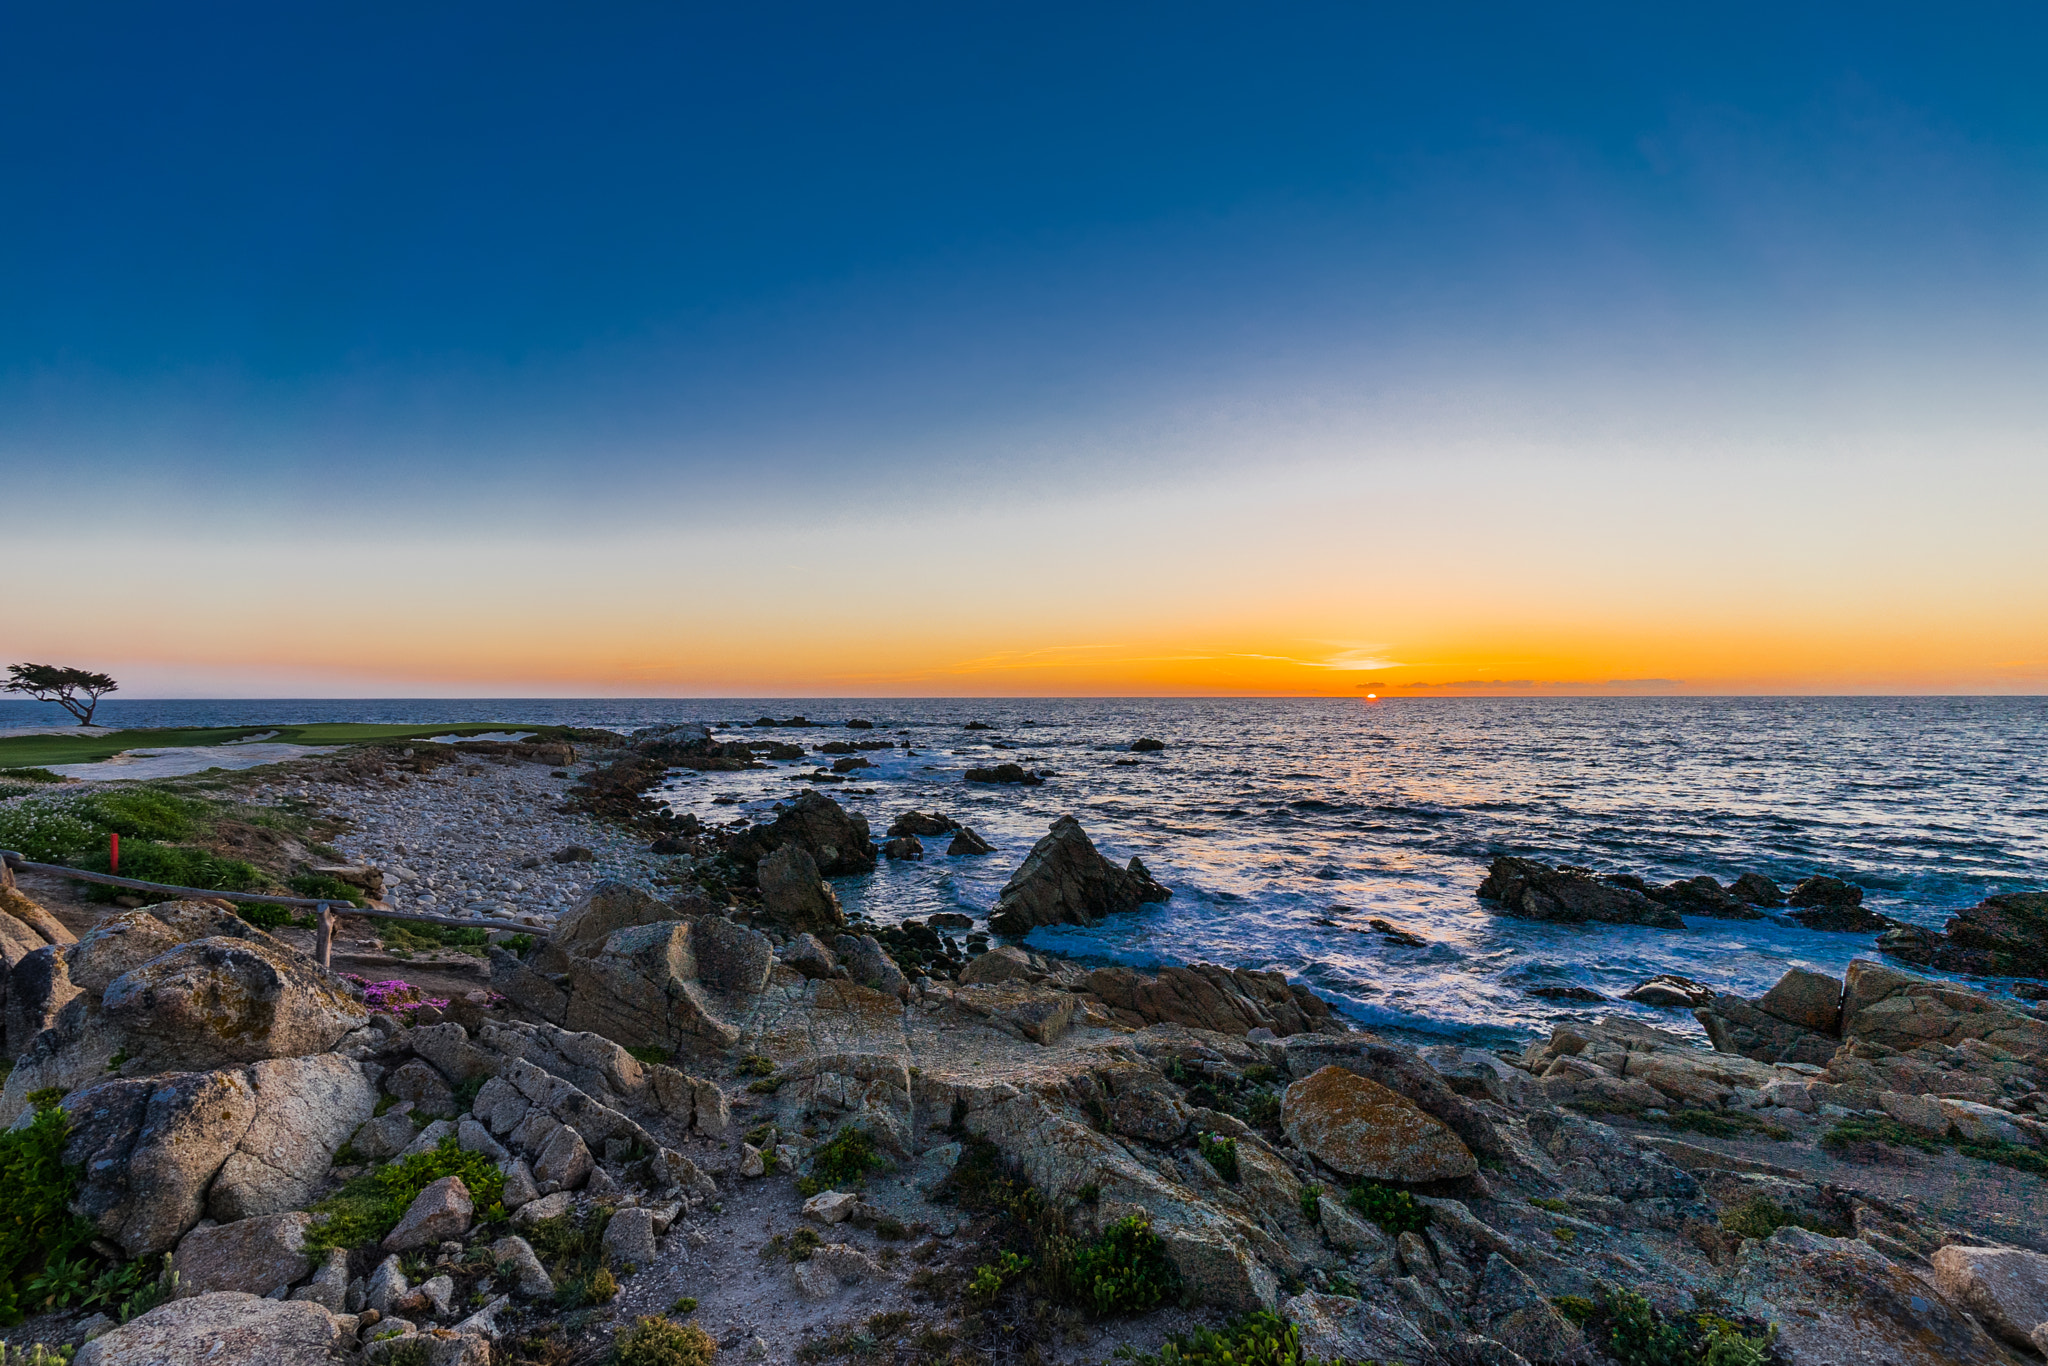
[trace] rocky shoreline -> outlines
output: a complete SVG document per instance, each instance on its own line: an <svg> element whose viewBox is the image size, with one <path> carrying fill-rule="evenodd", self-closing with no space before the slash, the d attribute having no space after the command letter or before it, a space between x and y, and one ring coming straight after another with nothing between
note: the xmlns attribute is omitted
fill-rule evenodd
<svg viewBox="0 0 2048 1366"><path fill-rule="evenodd" d="M1558 1029L1524 1049L1419 1048L1351 1028L1314 994L1276 974L1200 963L1148 973L1049 959L942 915L887 928L847 918L826 878L871 869L884 854L861 816L808 791L763 823L712 828L639 809L644 762L758 762L697 733L666 734L653 747L553 764L483 752L418 773L396 749L293 766L259 790L330 802L355 823L336 842L392 895L533 916L532 943L498 936L474 988L438 996L355 983L212 902L115 909L75 929L19 891L0 892L10 1070L0 1098L9 1143L56 1145L73 1242L23 1250L13 1268L22 1340L79 1342L86 1366L177 1360L462 1365L621 1361L1095 1362L1285 1320L1297 1345L1274 1358L1396 1362L2007 1363L2048 1353L2048 1019L1983 993L1859 960L1843 979L1796 971L1756 1000L1671 988L1713 1044L1621 1017ZM1090 922L1168 894L1135 859L1120 867L1065 819L1017 867L992 926ZM1595 899L1670 910L1652 891L1531 864L1494 885L1521 910ZM127 1300L36 1310L58 1256L133 1274ZM913 812L890 841L952 832ZM168 1253L178 1281L144 1274Z"/></svg>

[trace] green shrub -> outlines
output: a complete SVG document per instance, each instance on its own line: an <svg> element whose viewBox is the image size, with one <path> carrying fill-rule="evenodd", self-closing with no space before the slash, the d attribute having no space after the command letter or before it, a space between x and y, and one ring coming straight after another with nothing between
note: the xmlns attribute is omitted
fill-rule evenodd
<svg viewBox="0 0 2048 1366"><path fill-rule="evenodd" d="M329 900L360 907L367 905L366 894L362 889L344 882L330 874L309 872L293 875L287 883L294 894L308 898Z"/></svg>
<svg viewBox="0 0 2048 1366"><path fill-rule="evenodd" d="M685 1296L676 1300L671 1306L669 1312L675 1315L687 1315L696 1311L699 1302L695 1297Z"/></svg>
<svg viewBox="0 0 2048 1366"><path fill-rule="evenodd" d="M629 1048L625 1051L639 1062L649 1065L664 1065L669 1063L674 1055L672 1050L656 1045L642 1045Z"/></svg>
<svg viewBox="0 0 2048 1366"><path fill-rule="evenodd" d="M254 865L241 860L219 857L203 849L157 843L144 838L123 838L118 876L174 886L221 891L259 891L271 884ZM111 871L109 852L103 843L89 854L74 856L71 865L100 873ZM105 903L120 895L136 895L131 891L93 883L85 888L89 899ZM169 893L140 893L146 898L164 899Z"/></svg>
<svg viewBox="0 0 2048 1366"><path fill-rule="evenodd" d="M371 917L371 922L379 938L390 948L410 953L452 949L480 958L488 955L489 932L482 928L444 926L433 923Z"/></svg>
<svg viewBox="0 0 2048 1366"><path fill-rule="evenodd" d="M1320 1199L1324 1192L1324 1187L1315 1183L1305 1183L1300 1187L1299 1206L1303 1217L1312 1224L1318 1223L1320 1216Z"/></svg>
<svg viewBox="0 0 2048 1366"><path fill-rule="evenodd" d="M1112 1224L1098 1239L1075 1250L1065 1279L1072 1297L1099 1317L1150 1310L1180 1290L1179 1276L1165 1257L1163 1245L1143 1215L1134 1214Z"/></svg>
<svg viewBox="0 0 2048 1366"><path fill-rule="evenodd" d="M46 768L36 767L20 767L0 770L0 778L34 784L54 784L66 781L63 777Z"/></svg>
<svg viewBox="0 0 2048 1366"><path fill-rule="evenodd" d="M590 1279L603 1265L603 1232L610 1219L610 1211L598 1206L581 1217L565 1214L537 1221L526 1230L526 1238L557 1284L556 1301L558 1308L574 1309L589 1301Z"/></svg>
<svg viewBox="0 0 2048 1366"><path fill-rule="evenodd" d="M1199 1328L1190 1333L1172 1335L1156 1354L1141 1354L1129 1345L1119 1348L1114 1357L1143 1366L1320 1366L1314 1358L1303 1356L1297 1327L1270 1310L1260 1310L1231 1319L1222 1329Z"/></svg>
<svg viewBox="0 0 2048 1366"><path fill-rule="evenodd" d="M307 1208L316 1217L305 1232L303 1245L309 1252L334 1247L350 1249L379 1240L395 1226L413 1200L430 1184L448 1175L460 1176L479 1209L501 1201L505 1175L485 1155L461 1151L451 1135L430 1151L404 1158L352 1179L340 1190Z"/></svg>
<svg viewBox="0 0 2048 1366"><path fill-rule="evenodd" d="M70 1213L67 1206L79 1173L63 1164L62 1153L69 1134L69 1118L42 1092L33 1097L37 1111L27 1125L0 1133L0 1322L9 1323L80 1297L91 1285L93 1263L74 1257L96 1234L91 1223Z"/></svg>
<svg viewBox="0 0 2048 1366"><path fill-rule="evenodd" d="M693 1325L679 1325L661 1317L645 1316L637 1319L633 1327L619 1332L610 1357L615 1366L707 1366L718 1350L718 1344L702 1329Z"/></svg>
<svg viewBox="0 0 2048 1366"><path fill-rule="evenodd" d="M737 1064L735 1071L740 1076L770 1076L776 1071L776 1066L772 1059L759 1055L747 1055Z"/></svg>
<svg viewBox="0 0 2048 1366"><path fill-rule="evenodd" d="M993 1302L1005 1284L1030 1268L1032 1263L1030 1258L1006 1251L999 1256L996 1262L977 1266L970 1280L966 1292L971 1301L984 1306Z"/></svg>
<svg viewBox="0 0 2048 1366"><path fill-rule="evenodd" d="M189 839L211 823L211 810L204 802L149 787L99 789L77 801L78 813L105 831L119 832L125 840L176 841Z"/></svg>
<svg viewBox="0 0 2048 1366"><path fill-rule="evenodd" d="M1197 1147L1201 1156L1222 1179L1235 1185L1240 1179L1239 1157L1236 1139L1207 1133L1197 1135Z"/></svg>
<svg viewBox="0 0 2048 1366"><path fill-rule="evenodd" d="M858 1183L864 1179L867 1172L887 1166L887 1160L878 1153L872 1135L864 1130L848 1126L841 1128L835 1137L816 1149L810 1158L811 1176L823 1184L823 1188L835 1188Z"/></svg>
<svg viewBox="0 0 2048 1366"><path fill-rule="evenodd" d="M1365 1181L1352 1188L1345 1197L1346 1204L1375 1223L1391 1236L1397 1237L1404 1232L1420 1232L1428 1223L1428 1210L1417 1202L1410 1193L1372 1181Z"/></svg>
<svg viewBox="0 0 2048 1366"><path fill-rule="evenodd" d="M1743 1324L1709 1313L1693 1313L1675 1321L1665 1319L1642 1294L1605 1286L1597 1303L1566 1296L1555 1302L1562 1312L1587 1328L1589 1338L1605 1347L1619 1366L1763 1366L1773 1330L1758 1324L1754 1336Z"/></svg>

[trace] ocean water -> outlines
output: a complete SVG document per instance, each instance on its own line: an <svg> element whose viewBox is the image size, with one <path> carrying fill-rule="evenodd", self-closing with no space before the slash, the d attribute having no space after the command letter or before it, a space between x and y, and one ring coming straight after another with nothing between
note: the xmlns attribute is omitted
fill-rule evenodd
<svg viewBox="0 0 2048 1366"><path fill-rule="evenodd" d="M998 849L987 858L946 858L937 839L922 863L884 863L872 876L838 881L842 901L889 921L949 908L984 915L1012 870L1055 817L1073 813L1110 857L1140 856L1175 897L1096 927L1037 930L1032 945L1091 960L1147 965L1198 960L1278 969L1307 983L1361 1022L1418 1034L1505 1043L1562 1021L1621 1011L1689 1030L1690 1016L1629 1005L1569 1005L1529 997L1531 987L1581 985L1612 996L1661 971L1754 995L1793 965L1839 973L1852 957L1875 957L1870 935L1821 933L1782 923L1694 920L1683 930L1529 924L1491 914L1473 893L1493 856L1509 853L1663 880L1706 872L1724 881L1754 869L1789 884L1818 871L1858 882L1877 911L1930 927L1994 891L2048 889L2048 698L1648 699L865 700L106 702L100 719L117 725L268 724L318 720L564 723L626 728L665 721L742 722L762 715L874 720L875 731L774 730L774 737L813 746L835 738L910 740L913 750L869 753L876 766L824 790L868 815L876 834L904 809L944 812L975 828ZM801 790L809 762L738 774L676 775L665 798L713 823L762 814ZM963 769L1006 760L1054 772L1040 788L965 784ZM1426 936L1428 947L1402 947L1364 929L1373 916ZM45 709L0 704L0 727L40 723ZM1157 756L1127 752L1140 735L1167 743Z"/></svg>

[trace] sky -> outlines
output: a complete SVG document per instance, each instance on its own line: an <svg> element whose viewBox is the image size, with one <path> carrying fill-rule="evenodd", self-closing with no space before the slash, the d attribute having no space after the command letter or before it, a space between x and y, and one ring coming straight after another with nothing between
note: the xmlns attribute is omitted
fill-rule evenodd
<svg viewBox="0 0 2048 1366"><path fill-rule="evenodd" d="M0 654L115 672L131 697L2048 692L2048 13L2033 5L876 5L0 4Z"/></svg>

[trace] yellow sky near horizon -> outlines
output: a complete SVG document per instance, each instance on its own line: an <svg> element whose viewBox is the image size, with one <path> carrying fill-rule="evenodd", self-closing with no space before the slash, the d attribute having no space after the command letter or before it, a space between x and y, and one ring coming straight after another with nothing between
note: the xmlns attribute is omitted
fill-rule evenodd
<svg viewBox="0 0 2048 1366"><path fill-rule="evenodd" d="M421 520L342 505L307 525L187 512L171 535L118 508L95 526L30 523L14 538L0 620L6 656L113 671L127 696L443 696L1408 695L1604 693L2048 693L2048 544L2037 530L2048 474L2005 453L1985 460L1810 462L1724 460L1710 465L1583 459L1310 463L1148 489L961 498L907 495L900 507L784 512L774 502L678 513L625 507L610 526L522 514Z"/></svg>

